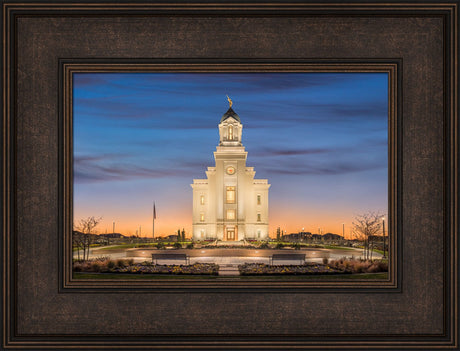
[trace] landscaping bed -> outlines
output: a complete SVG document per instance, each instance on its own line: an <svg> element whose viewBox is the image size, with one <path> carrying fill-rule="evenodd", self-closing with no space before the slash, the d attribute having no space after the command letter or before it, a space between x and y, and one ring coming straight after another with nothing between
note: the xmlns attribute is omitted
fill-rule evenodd
<svg viewBox="0 0 460 351"><path fill-rule="evenodd" d="M335 274L345 273L340 270L332 268L326 265L318 264L290 265L269 265L261 263L246 263L248 264L239 265L238 268L241 275L294 275Z"/></svg>
<svg viewBox="0 0 460 351"><path fill-rule="evenodd" d="M248 263L238 266L239 271L241 276L250 275L317 275L340 274L371 273L379 273L388 271L388 263L384 261L374 260L351 260L341 259L322 264L318 263L306 263L302 265L269 265L262 263Z"/></svg>
<svg viewBox="0 0 460 351"><path fill-rule="evenodd" d="M150 262L134 263L133 260L118 260L114 261L109 259L93 259L95 260L81 261L75 261L73 264L73 272L98 273L106 273L139 274L160 274L183 275L218 275L219 265L212 263L196 263L192 265L156 265Z"/></svg>

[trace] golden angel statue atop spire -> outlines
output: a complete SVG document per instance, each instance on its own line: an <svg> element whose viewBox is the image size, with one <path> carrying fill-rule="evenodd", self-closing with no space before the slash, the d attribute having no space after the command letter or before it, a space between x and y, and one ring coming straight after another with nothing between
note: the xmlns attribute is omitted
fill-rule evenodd
<svg viewBox="0 0 460 351"><path fill-rule="evenodd" d="M231 108L233 103L232 102L232 101L227 94L227 99L229 103L229 107Z"/></svg>

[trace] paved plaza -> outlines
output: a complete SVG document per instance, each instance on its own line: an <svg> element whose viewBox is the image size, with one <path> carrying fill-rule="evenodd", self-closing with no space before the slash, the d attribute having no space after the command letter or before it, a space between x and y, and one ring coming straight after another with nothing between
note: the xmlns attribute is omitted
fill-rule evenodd
<svg viewBox="0 0 460 351"><path fill-rule="evenodd" d="M349 248L337 249L310 248L297 250L287 249L258 249L236 248L220 248L215 248L164 250L135 248L133 249L120 249L108 250L97 248L90 250L89 258L108 257L112 259L124 259L128 258L132 259L136 262L151 261L152 253L171 253L178 254L182 253L187 254L190 258L190 263L215 263L219 265L236 265L247 263L269 263L269 257L274 254L297 253L306 255L306 262L322 263L324 258L331 260L339 259L343 257L350 258L361 258L363 253L362 249ZM277 264L298 264L299 260L278 260ZM161 260L162 264L177 264L178 260ZM374 251L373 258L380 259L382 255ZM78 254L74 251L74 258Z"/></svg>

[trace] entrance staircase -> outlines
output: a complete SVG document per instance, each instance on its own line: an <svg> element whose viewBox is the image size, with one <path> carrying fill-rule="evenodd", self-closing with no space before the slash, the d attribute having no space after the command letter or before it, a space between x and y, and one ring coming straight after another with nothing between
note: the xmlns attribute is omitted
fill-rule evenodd
<svg viewBox="0 0 460 351"><path fill-rule="evenodd" d="M216 245L217 246L234 246L238 247L246 245L245 244L245 242L241 241L218 241Z"/></svg>
<svg viewBox="0 0 460 351"><path fill-rule="evenodd" d="M238 265L232 264L222 264L224 265L219 265L219 273L218 271L219 276L236 276L240 275L238 268Z"/></svg>

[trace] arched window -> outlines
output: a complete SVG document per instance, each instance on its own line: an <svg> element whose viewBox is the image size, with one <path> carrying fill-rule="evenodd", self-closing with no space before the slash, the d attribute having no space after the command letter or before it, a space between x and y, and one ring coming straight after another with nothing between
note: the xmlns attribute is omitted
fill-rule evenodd
<svg viewBox="0 0 460 351"><path fill-rule="evenodd" d="M235 187L233 186L227 186L226 189L226 203L235 203L235 197L236 199L235 192Z"/></svg>
<svg viewBox="0 0 460 351"><path fill-rule="evenodd" d="M228 128L228 140L233 140L233 126L230 125Z"/></svg>

